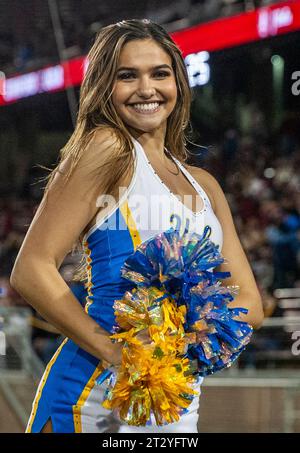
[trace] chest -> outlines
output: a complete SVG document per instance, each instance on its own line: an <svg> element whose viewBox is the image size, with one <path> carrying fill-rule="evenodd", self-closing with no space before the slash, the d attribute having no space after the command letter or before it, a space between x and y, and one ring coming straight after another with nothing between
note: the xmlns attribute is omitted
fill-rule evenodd
<svg viewBox="0 0 300 453"><path fill-rule="evenodd" d="M152 171L153 176L166 192L178 198L180 202L193 212L196 213L202 210L204 206L204 201L201 195L194 179L191 175L187 175L177 166L173 165L171 170L165 167L167 166L160 166L156 163L152 163L148 162L150 171Z"/></svg>

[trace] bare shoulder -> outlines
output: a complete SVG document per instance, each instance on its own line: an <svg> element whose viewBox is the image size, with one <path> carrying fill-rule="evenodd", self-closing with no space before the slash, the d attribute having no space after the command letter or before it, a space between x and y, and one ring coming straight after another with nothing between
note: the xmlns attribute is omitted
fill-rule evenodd
<svg viewBox="0 0 300 453"><path fill-rule="evenodd" d="M115 132L110 128L102 128L99 130L95 130L84 148L84 152L82 152L76 164L75 175L79 177L81 176L86 176L88 172L97 169L108 157L113 155L118 150L118 141ZM58 167L56 176L52 185L53 189L61 180L62 182L64 176L68 173L72 166L75 158L69 154L68 156L61 160ZM85 177L81 183L85 184Z"/></svg>
<svg viewBox="0 0 300 453"><path fill-rule="evenodd" d="M116 132L112 127L106 126L107 127L103 127L95 129L93 133L91 143L95 145L99 145L104 147L115 146L118 144L118 140Z"/></svg>
<svg viewBox="0 0 300 453"><path fill-rule="evenodd" d="M109 157L111 157L118 152L119 146L119 141L115 131L112 128L106 127L104 128L96 129L93 133L91 138L81 158L82 162L87 163L93 162L94 167L98 163L105 161Z"/></svg>
<svg viewBox="0 0 300 453"><path fill-rule="evenodd" d="M218 196L222 190L220 185L215 177L205 169L185 164L185 166L190 173L199 184L205 191L209 197L213 210L216 211L217 205L217 200Z"/></svg>
<svg viewBox="0 0 300 453"><path fill-rule="evenodd" d="M102 165L107 157L118 152L116 138L111 130L104 130L94 133L89 142L85 147L75 165L72 155L62 160L54 177L37 210L28 230L18 257L18 261L24 260L29 261L37 258L51 260L58 269L66 255L72 249L73 245L82 235L86 227L99 211L99 198L104 192L104 185L102 175Z"/></svg>

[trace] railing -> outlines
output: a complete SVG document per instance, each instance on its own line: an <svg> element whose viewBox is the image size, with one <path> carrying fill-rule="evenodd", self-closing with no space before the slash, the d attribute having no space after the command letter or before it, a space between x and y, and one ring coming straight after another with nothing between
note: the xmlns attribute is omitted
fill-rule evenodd
<svg viewBox="0 0 300 453"><path fill-rule="evenodd" d="M24 401L22 394L22 386L29 382L34 382L41 377L44 369L44 365L34 351L31 344L31 326L30 322L31 312L28 308L12 307L0 307L0 390L8 402L23 425L25 425L28 418L28 408ZM20 392L16 391L19 386Z"/></svg>
<svg viewBox="0 0 300 453"><path fill-rule="evenodd" d="M4 341L6 350L4 355L0 355L0 372L16 370L27 373L36 379L42 374L44 367L42 362L35 353L32 348L31 341L31 322L30 324L31 313L30 309L17 307L0 307L0 326L2 325L1 329L4 334L2 337L2 344Z"/></svg>
<svg viewBox="0 0 300 453"><path fill-rule="evenodd" d="M204 379L203 388L207 387L207 404L204 397L202 420L200 427L211 429L204 420L212 418L209 406L214 407L214 432L223 432L232 429L222 411L224 403L222 399L226 400L228 414L233 414L232 423L235 423L236 430L240 432L249 428L249 432L283 432L287 433L300 432L300 316L283 316L282 317L266 318L260 330L254 332L251 342L235 363L228 369ZM242 411L241 406L247 405L247 410Z"/></svg>
<svg viewBox="0 0 300 453"><path fill-rule="evenodd" d="M299 407L300 393L300 376L282 375L278 372L274 375L267 373L259 372L252 376L248 376L241 372L233 376L227 375L226 377L227 372L223 372L218 375L209 377L205 379L203 384L204 392L206 387L211 391L208 393L210 406L214 408L214 418L210 417L213 421L214 425L214 432L225 432L232 428L226 424L227 420L223 417L219 415L219 419L215 414L219 414L219 405L225 405L225 397L222 402L219 392L217 400L215 390L222 391L227 400L226 405L226 412L231 418L231 422L235 432L281 432L288 433L299 432L300 428L300 411ZM252 419L257 414L255 422L249 427L249 423L246 418ZM241 405L248 405L248 409L245 413L241 412ZM202 418L209 417L205 412ZM232 398L227 398L230 393Z"/></svg>

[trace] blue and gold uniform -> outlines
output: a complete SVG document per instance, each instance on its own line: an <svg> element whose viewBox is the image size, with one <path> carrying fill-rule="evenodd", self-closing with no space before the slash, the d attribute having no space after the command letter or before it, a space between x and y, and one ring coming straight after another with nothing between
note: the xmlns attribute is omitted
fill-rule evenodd
<svg viewBox="0 0 300 453"><path fill-rule="evenodd" d="M109 204L96 223L84 236L83 242L87 265L88 278L86 303L84 309L96 322L108 332L112 332L115 321L113 305L115 299L120 299L126 290L132 287L130 282L121 277L120 270L125 261L141 243L173 226L172 219L180 219L182 233L188 224L189 230L201 234L206 224L211 227L210 239L222 249L223 235L221 225L212 209L209 198L203 189L179 161L173 158L185 176L199 195L201 206L195 213L188 206L189 197L181 200L162 182L148 160L145 151L139 142L132 138L135 152L135 165L134 172L130 185L119 198L118 203ZM183 415L179 422L163 426L132 427L115 420L111 412L103 408L101 404L103 389L96 381L102 370L100 360L82 349L69 338L65 338L48 364L38 386L26 432L40 432L50 417L52 422L53 432L62 433L98 433L117 429L122 432L197 432L199 396L195 397L189 408L188 413ZM196 385L200 389L202 378Z"/></svg>

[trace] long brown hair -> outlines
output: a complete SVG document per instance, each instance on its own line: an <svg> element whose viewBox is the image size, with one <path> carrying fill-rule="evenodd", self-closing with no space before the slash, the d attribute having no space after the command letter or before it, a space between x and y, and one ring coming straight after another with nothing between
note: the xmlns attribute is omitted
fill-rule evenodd
<svg viewBox="0 0 300 453"><path fill-rule="evenodd" d="M72 162L65 178L66 183L80 158L98 128L112 128L118 141L118 146L116 152L103 166L106 170L101 167L101 182L105 188L105 193L114 193L121 176L133 170L133 144L126 125L118 115L112 102L112 92L120 54L124 45L132 40L153 39L171 57L172 65L175 74L177 87L177 102L167 121L165 141L165 147L180 161L184 163L187 157L186 142L190 116L190 108L192 96L185 64L180 50L165 30L159 25L149 20L131 19L106 26L97 33L95 41L88 54L88 67L80 91L79 107L75 130L66 144L60 151L60 156L58 164L47 177L48 181L45 190L46 194L61 162L68 157ZM73 280L84 280L87 274L82 266L75 276ZM80 245L80 240L75 245Z"/></svg>

